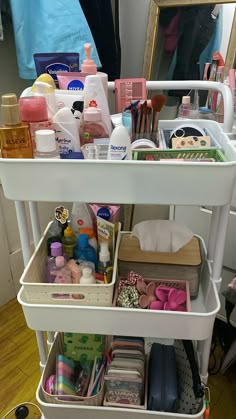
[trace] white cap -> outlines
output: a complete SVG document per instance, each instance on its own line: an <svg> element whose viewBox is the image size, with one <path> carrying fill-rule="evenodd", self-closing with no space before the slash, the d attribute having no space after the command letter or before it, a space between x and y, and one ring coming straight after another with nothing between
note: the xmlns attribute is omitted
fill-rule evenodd
<svg viewBox="0 0 236 419"><path fill-rule="evenodd" d="M56 146L55 133L53 130L37 130L35 133L36 147L37 151L42 152L52 152L56 150Z"/></svg>
<svg viewBox="0 0 236 419"><path fill-rule="evenodd" d="M104 242L103 241L100 245L100 247L99 258L100 262L109 262L110 260L110 254L108 246L108 243Z"/></svg>
<svg viewBox="0 0 236 419"><path fill-rule="evenodd" d="M83 277L88 278L90 278L92 274L92 269L88 267L86 267L82 269L82 271Z"/></svg>

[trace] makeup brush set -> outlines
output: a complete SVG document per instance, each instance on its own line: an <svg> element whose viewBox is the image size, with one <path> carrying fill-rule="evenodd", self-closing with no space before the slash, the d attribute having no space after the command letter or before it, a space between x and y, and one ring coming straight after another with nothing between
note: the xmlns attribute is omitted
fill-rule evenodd
<svg viewBox="0 0 236 419"><path fill-rule="evenodd" d="M132 121L132 141L140 139L147 139L153 142L157 147L159 143L157 133L158 135L158 130L159 114L166 102L166 96L160 94L152 96L151 100L139 101L132 102L130 106Z"/></svg>

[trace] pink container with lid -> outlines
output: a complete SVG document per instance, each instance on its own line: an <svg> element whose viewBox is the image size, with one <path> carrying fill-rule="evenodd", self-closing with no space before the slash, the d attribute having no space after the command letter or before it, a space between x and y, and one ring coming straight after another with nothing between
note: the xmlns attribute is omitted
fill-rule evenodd
<svg viewBox="0 0 236 419"><path fill-rule="evenodd" d="M47 120L48 120L47 102L45 97L41 96L30 96L28 97L24 97L19 99L19 104L20 108L21 118L23 122L41 122Z"/></svg>

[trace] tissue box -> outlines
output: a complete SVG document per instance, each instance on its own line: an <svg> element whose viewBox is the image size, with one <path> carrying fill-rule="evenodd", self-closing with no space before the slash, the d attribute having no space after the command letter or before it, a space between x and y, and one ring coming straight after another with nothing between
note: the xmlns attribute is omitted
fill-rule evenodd
<svg viewBox="0 0 236 419"><path fill-rule="evenodd" d="M181 280L188 281L190 290L190 298L197 298L204 257L203 250L199 238L194 236L188 243L175 253L163 252L150 252L142 251L139 244L139 240L135 237L131 237L131 233L121 232L121 237L118 255L118 277L126 277L131 270L136 272L146 278L155 278Z"/></svg>

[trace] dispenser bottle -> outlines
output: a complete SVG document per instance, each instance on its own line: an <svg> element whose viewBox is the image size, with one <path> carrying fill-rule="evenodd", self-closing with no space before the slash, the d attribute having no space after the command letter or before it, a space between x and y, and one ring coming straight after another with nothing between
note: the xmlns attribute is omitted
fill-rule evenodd
<svg viewBox="0 0 236 419"><path fill-rule="evenodd" d="M32 158L33 154L29 128L27 124L22 124L21 122L19 105L17 102L17 98L15 94L10 93L2 96L2 102L1 107L3 124L1 125L0 132L1 149L3 158Z"/></svg>
<svg viewBox="0 0 236 419"><path fill-rule="evenodd" d="M102 112L102 116L101 118L107 129L108 134L110 135L112 131L112 127L109 109L107 100L101 80L95 75L90 75L85 78L84 93L84 109L91 107L95 107L100 108Z"/></svg>
<svg viewBox="0 0 236 419"><path fill-rule="evenodd" d="M60 156L58 148L56 143L54 130L39 130L35 132L36 148L34 155L34 158L37 159L47 158L60 159Z"/></svg>
<svg viewBox="0 0 236 419"><path fill-rule="evenodd" d="M104 243L102 242L100 246L99 259L98 266L98 270L100 274L104 274L106 269L110 266L111 266L110 254L109 250L108 243L104 242Z"/></svg>
<svg viewBox="0 0 236 419"><path fill-rule="evenodd" d="M74 258L73 257L73 252L75 247L77 243L76 237L70 225L68 225L64 231L64 235L62 239L63 249L63 253L65 253L68 257L70 259Z"/></svg>
<svg viewBox="0 0 236 419"><path fill-rule="evenodd" d="M109 136L108 131L106 126L102 121L102 113L101 109L94 107L89 107L83 111L83 121L81 125L80 126L80 137L81 145L83 145L94 142L94 139L100 138L109 138Z"/></svg>
<svg viewBox="0 0 236 419"><path fill-rule="evenodd" d="M24 97L19 99L19 103L21 116L22 121L28 123L29 125L33 151L36 149L35 134L36 131L46 129L51 130L53 129L52 120L48 119L48 115L47 104L46 98L42 96L30 96L28 97Z"/></svg>
<svg viewBox="0 0 236 419"><path fill-rule="evenodd" d="M102 72L97 72L97 68L95 63L93 59L91 59L91 50L92 46L90 43L86 43L85 45L84 43L84 49L86 57L83 62L81 66L81 71L84 73L96 75L101 81L104 91L106 98L108 98L108 76L106 73Z"/></svg>
<svg viewBox="0 0 236 419"><path fill-rule="evenodd" d="M82 269L82 275L80 279L80 284L85 284L83 285L90 284L95 284L96 282L95 278L92 273L92 269L88 267L86 267Z"/></svg>

